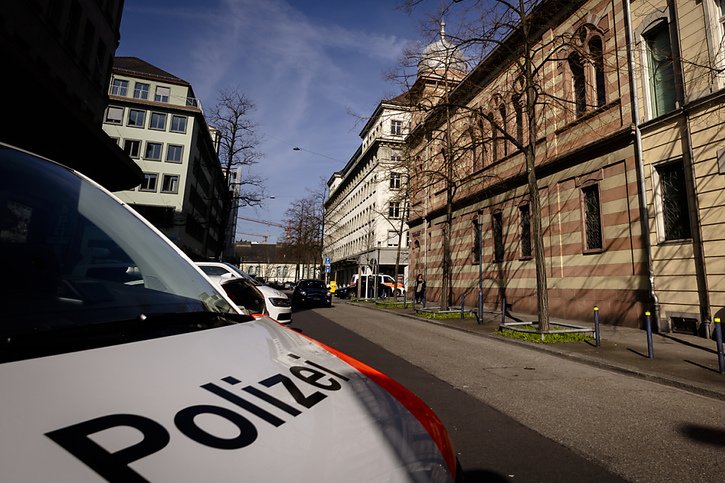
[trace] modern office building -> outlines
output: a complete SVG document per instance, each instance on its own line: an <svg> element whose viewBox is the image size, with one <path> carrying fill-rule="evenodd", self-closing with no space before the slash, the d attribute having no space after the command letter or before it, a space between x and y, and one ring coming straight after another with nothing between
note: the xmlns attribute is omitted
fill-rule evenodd
<svg viewBox="0 0 725 483"><path fill-rule="evenodd" d="M109 89L109 103L105 113L103 129L143 170L143 180L139 187L117 193L120 197L160 229L192 258L203 260L218 257L224 249L228 224L225 218L224 204L231 200L230 185L220 166L217 153L218 142L214 139L215 131L207 125L201 105L189 83L155 66L135 57L116 57L114 62Z"/></svg>

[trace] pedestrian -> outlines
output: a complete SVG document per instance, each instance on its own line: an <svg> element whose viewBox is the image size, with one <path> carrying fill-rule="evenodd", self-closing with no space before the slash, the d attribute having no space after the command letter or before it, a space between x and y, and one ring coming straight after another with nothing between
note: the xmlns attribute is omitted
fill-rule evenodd
<svg viewBox="0 0 725 483"><path fill-rule="evenodd" d="M422 274L418 274L416 278L415 285L415 303L420 303L425 305L425 299L426 283L424 279Z"/></svg>

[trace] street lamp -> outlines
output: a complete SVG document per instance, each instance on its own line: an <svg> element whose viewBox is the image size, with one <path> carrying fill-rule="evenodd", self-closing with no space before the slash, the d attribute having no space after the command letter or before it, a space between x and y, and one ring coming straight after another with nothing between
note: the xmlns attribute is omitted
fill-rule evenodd
<svg viewBox="0 0 725 483"><path fill-rule="evenodd" d="M323 193L321 207L321 240L320 238L321 246L321 256L322 260L321 271L321 277L325 282L325 286L329 283L328 279L329 275L327 270L329 266L327 257L325 257L324 248L325 220L325 201L328 195L328 187L326 183L323 189ZM342 162L342 161L327 155L302 148L298 146L293 146L292 151L303 151L338 162Z"/></svg>

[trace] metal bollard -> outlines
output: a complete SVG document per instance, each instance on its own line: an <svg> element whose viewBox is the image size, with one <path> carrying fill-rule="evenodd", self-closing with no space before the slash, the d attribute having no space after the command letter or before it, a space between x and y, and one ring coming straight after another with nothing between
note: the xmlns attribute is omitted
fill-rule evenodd
<svg viewBox="0 0 725 483"><path fill-rule="evenodd" d="M407 290L404 290L403 294L404 302L404 309L407 309Z"/></svg>
<svg viewBox="0 0 725 483"><path fill-rule="evenodd" d="M595 334L595 343L596 347L600 347L600 342L601 338L600 331L599 310L599 306L595 306L594 309Z"/></svg>
<svg viewBox="0 0 725 483"><path fill-rule="evenodd" d="M721 322L720 318L714 318L716 343L717 345L718 360L719 366L719 371L721 374L725 373L725 358L723 352L723 344Z"/></svg>
<svg viewBox="0 0 725 483"><path fill-rule="evenodd" d="M645 312L646 318L646 330L647 334L648 356L649 360L654 358L653 347L652 331L651 318L651 313L648 311Z"/></svg>
<svg viewBox="0 0 725 483"><path fill-rule="evenodd" d="M462 297L461 307L460 311L460 315L461 319L464 319L465 303L465 293Z"/></svg>
<svg viewBox="0 0 725 483"><path fill-rule="evenodd" d="M506 299L504 296L502 299L502 318L501 323L502 325L505 324L506 316Z"/></svg>

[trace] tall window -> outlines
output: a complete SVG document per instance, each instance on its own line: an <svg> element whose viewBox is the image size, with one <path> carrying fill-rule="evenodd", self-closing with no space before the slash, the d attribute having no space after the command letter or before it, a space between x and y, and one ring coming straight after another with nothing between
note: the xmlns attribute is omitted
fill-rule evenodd
<svg viewBox="0 0 725 483"><path fill-rule="evenodd" d="M498 162L498 132L495 127L494 123L491 121L489 124L492 142L491 143L492 162Z"/></svg>
<svg viewBox="0 0 725 483"><path fill-rule="evenodd" d="M604 64L602 41L600 37L594 35L589 42L589 51L592 58L594 69L597 107L600 107L606 104L605 81Z"/></svg>
<svg viewBox="0 0 725 483"><path fill-rule="evenodd" d="M154 173L144 173L144 178L139 188L140 191L156 191L158 176L158 174Z"/></svg>
<svg viewBox="0 0 725 483"><path fill-rule="evenodd" d="M479 224L476 218L473 222L473 233L474 233L472 250L473 256L473 263L478 264L481 259L481 244L482 228Z"/></svg>
<svg viewBox="0 0 725 483"><path fill-rule="evenodd" d="M123 149L126 154L133 158L139 158L141 142L137 140L132 140L126 139L124 141L124 145Z"/></svg>
<svg viewBox="0 0 725 483"><path fill-rule="evenodd" d="M105 122L112 124L122 124L123 115L124 111L123 107L115 106L109 106L107 109Z"/></svg>
<svg viewBox="0 0 725 483"><path fill-rule="evenodd" d="M170 130L172 132L185 133L187 125L187 116L172 115Z"/></svg>
<svg viewBox="0 0 725 483"><path fill-rule="evenodd" d="M584 221L585 243L585 250L589 251L594 250L599 250L603 249L601 218L601 209L598 185L592 185L582 188L582 193L584 208Z"/></svg>
<svg viewBox="0 0 725 483"><path fill-rule="evenodd" d="M119 79L113 79L112 83L111 94L119 96L127 96L128 88L128 81Z"/></svg>
<svg viewBox="0 0 725 483"><path fill-rule="evenodd" d="M499 107L500 123L505 132L508 128L507 123L507 113L506 106L502 103ZM503 158L508 155L508 142L505 137L501 136L502 154Z"/></svg>
<svg viewBox="0 0 725 483"><path fill-rule="evenodd" d="M401 184L401 175L400 173L392 172L390 178L390 188L392 189L396 189L400 188Z"/></svg>
<svg viewBox="0 0 725 483"><path fill-rule="evenodd" d="M492 219L493 223L494 253L494 262L502 262L504 259L503 229L503 216L501 212L493 213Z"/></svg>
<svg viewBox="0 0 725 483"><path fill-rule="evenodd" d="M402 133L402 128L403 124L402 121L398 120L392 120L391 123L391 132L389 132L393 135L401 135Z"/></svg>
<svg viewBox="0 0 725 483"><path fill-rule="evenodd" d="M149 84L145 83L135 82L134 89L133 97L139 99L148 99L149 93Z"/></svg>
<svg viewBox="0 0 725 483"><path fill-rule="evenodd" d="M664 240L674 240L691 238L690 222L689 215L684 170L682 162L676 162L663 165L657 167L657 171L659 182L662 211L661 215L663 223L664 235Z"/></svg>
<svg viewBox="0 0 725 483"><path fill-rule="evenodd" d="M530 258L532 254L531 226L530 225L530 209L528 204L519 207L520 219L521 226L520 227L520 236L521 258Z"/></svg>
<svg viewBox="0 0 725 483"><path fill-rule="evenodd" d="M144 127L145 123L145 110L129 109L129 115L127 125L133 127Z"/></svg>
<svg viewBox="0 0 725 483"><path fill-rule="evenodd" d="M586 112L587 107L586 96L586 82L583 63L578 53L573 53L569 55L568 62L572 76L574 99L576 115L579 116Z"/></svg>
<svg viewBox="0 0 725 483"><path fill-rule="evenodd" d="M650 106L653 117L662 115L675 109L676 105L675 82L672 51L669 34L669 27L666 21L661 23L643 35L646 44L648 69L647 73L649 86Z"/></svg>
<svg viewBox="0 0 725 483"><path fill-rule="evenodd" d="M398 245L399 237L398 232L394 231L388 231L387 240L387 246L390 247L397 247Z"/></svg>
<svg viewBox="0 0 725 483"><path fill-rule="evenodd" d="M388 217L392 219L396 219L400 218L401 215L400 210L400 203L398 202L391 202L389 205L389 210Z"/></svg>
<svg viewBox="0 0 725 483"><path fill-rule="evenodd" d="M161 160L162 144L154 142L146 142L146 148L144 158L151 160Z"/></svg>
<svg viewBox="0 0 725 483"><path fill-rule="evenodd" d="M170 88L168 87L161 86L157 86L155 91L155 95L154 100L158 102L169 102L170 90Z"/></svg>
<svg viewBox="0 0 725 483"><path fill-rule="evenodd" d="M516 135L516 139L521 143L523 143L524 132L523 131L523 113L521 103L521 95L515 94L512 98L512 102L515 113Z"/></svg>
<svg viewBox="0 0 725 483"><path fill-rule="evenodd" d="M178 193L179 175L164 175L162 181L161 192L168 193Z"/></svg>
<svg viewBox="0 0 725 483"><path fill-rule="evenodd" d="M182 161L183 147L184 146L178 145L169 144L167 147L166 162L174 162L179 163Z"/></svg>
<svg viewBox="0 0 725 483"><path fill-rule="evenodd" d="M167 117L165 113L152 112L150 118L149 128L159 130L165 130L166 119Z"/></svg>

